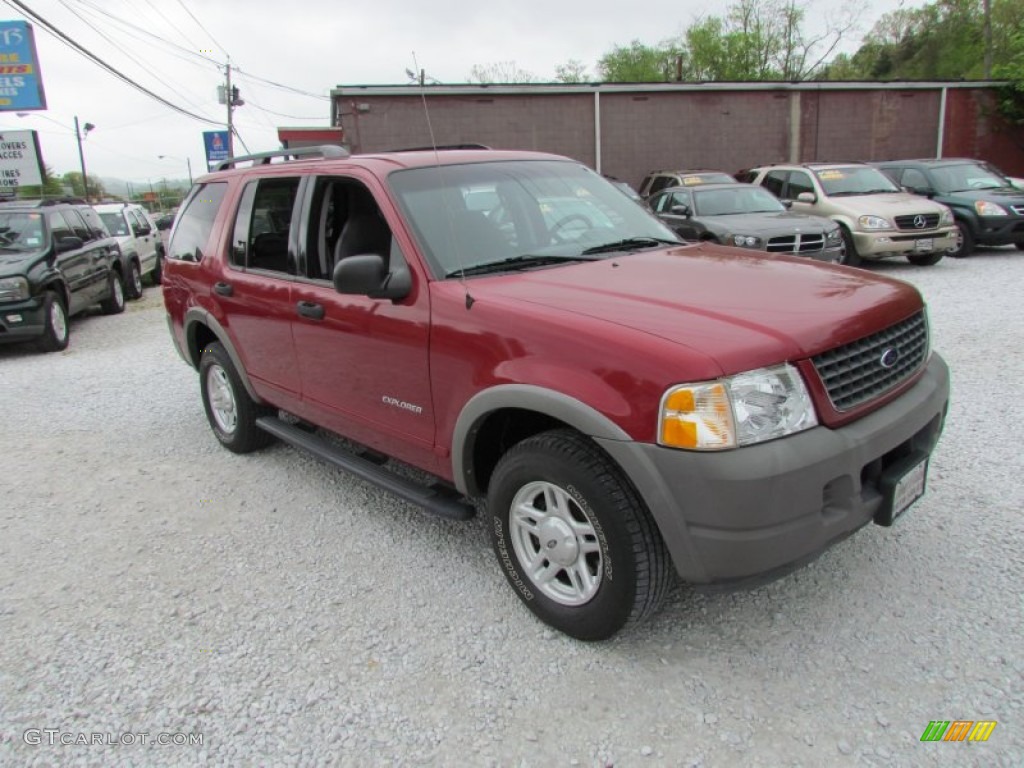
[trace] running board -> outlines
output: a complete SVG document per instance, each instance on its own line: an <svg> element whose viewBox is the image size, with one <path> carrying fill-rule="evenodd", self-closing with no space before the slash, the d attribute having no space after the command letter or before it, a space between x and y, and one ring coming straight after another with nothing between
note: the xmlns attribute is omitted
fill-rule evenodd
<svg viewBox="0 0 1024 768"><path fill-rule="evenodd" d="M398 475L371 461L337 447L318 436L276 417L264 416L256 420L257 426L289 444L306 451L325 461L349 472L410 502L415 504L436 515L453 520L467 520L475 516L475 507L455 491L442 485L425 486Z"/></svg>

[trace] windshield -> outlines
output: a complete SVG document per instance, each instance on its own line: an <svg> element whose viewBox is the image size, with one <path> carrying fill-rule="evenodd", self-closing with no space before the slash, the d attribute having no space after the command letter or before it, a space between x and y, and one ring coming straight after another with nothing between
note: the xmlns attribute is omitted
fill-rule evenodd
<svg viewBox="0 0 1024 768"><path fill-rule="evenodd" d="M577 259L593 259L593 247L621 243L620 251L658 246L658 242L680 242L673 232L602 177L583 166L571 161L538 160L486 162L400 170L391 174L388 180L436 276L457 274L489 264L513 264L540 267ZM616 251L601 249L602 258Z"/></svg>
<svg viewBox="0 0 1024 768"><path fill-rule="evenodd" d="M108 212L106 213L100 213L100 216L111 235L118 236L123 236L130 235L127 224L124 219L123 215L119 212Z"/></svg>
<svg viewBox="0 0 1024 768"><path fill-rule="evenodd" d="M870 167L853 166L844 168L824 169L814 171L824 191L827 196L850 196L894 192L900 192L899 188L886 176L880 170Z"/></svg>
<svg viewBox="0 0 1024 768"><path fill-rule="evenodd" d="M776 197L762 187L746 186L712 190L694 190L695 211L696 215L713 216L757 213L782 212L787 210Z"/></svg>
<svg viewBox="0 0 1024 768"><path fill-rule="evenodd" d="M957 165L936 167L932 171L938 190L944 192L955 192L988 189L1004 188L1010 186L1009 182L1004 178L981 166L972 163Z"/></svg>
<svg viewBox="0 0 1024 768"><path fill-rule="evenodd" d="M7 250L39 250L44 247L44 234L43 223L41 214L28 212L13 212L9 213L0 213L0 248Z"/></svg>

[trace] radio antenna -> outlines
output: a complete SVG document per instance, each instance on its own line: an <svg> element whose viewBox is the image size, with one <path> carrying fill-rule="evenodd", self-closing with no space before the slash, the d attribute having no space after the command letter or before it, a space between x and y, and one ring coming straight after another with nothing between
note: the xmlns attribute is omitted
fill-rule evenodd
<svg viewBox="0 0 1024 768"><path fill-rule="evenodd" d="M444 168L440 160L440 156L431 121L426 97L425 84L426 77L424 69L420 67L414 50L412 54L415 72L406 71L415 80L418 72L418 82L430 140L430 145L434 154L436 166L441 184L441 198L447 219L450 238L459 268L460 281L465 293L465 304L468 311L475 302L469 291L465 275L465 266L462 258L460 242L455 235L454 217L448 195L444 193L445 187Z"/></svg>

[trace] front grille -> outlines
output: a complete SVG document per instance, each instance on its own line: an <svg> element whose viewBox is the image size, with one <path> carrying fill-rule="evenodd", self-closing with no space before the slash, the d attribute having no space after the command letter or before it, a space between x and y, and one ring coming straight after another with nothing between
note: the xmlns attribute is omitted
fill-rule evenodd
<svg viewBox="0 0 1024 768"><path fill-rule="evenodd" d="M904 230L921 229L931 229L938 226L940 216L936 213L931 213L927 214L923 214L899 216L895 217L895 221L897 228Z"/></svg>
<svg viewBox="0 0 1024 768"><path fill-rule="evenodd" d="M923 311L880 332L814 357L812 361L827 390L830 400L837 411L846 411L875 399L908 379L923 365L928 347L927 323ZM890 358L890 367L883 366L883 358Z"/></svg>
<svg viewBox="0 0 1024 768"><path fill-rule="evenodd" d="M793 253L795 254L821 252L825 246L825 238L823 234L798 234L770 238L767 243L767 251L779 253Z"/></svg>
<svg viewBox="0 0 1024 768"><path fill-rule="evenodd" d="M1011 205L1010 207L1016 215L1024 216L1024 205Z"/></svg>

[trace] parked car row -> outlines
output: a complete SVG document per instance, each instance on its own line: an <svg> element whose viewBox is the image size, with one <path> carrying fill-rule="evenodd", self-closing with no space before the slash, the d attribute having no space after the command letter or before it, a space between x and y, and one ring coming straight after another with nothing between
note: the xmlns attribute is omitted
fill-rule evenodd
<svg viewBox="0 0 1024 768"><path fill-rule="evenodd" d="M123 203L105 204L93 207L80 200L66 198L45 200L21 200L0 204L0 342L34 342L42 352L59 351L69 346L69 318L98 303L105 315L123 312L126 300L142 297L144 276L149 275L154 283L159 283L164 249L147 212L141 206Z"/></svg>
<svg viewBox="0 0 1024 768"><path fill-rule="evenodd" d="M1024 246L1024 193L1013 181L983 162L966 159L946 159L858 163L773 164L740 171L734 177L719 171L699 170L655 171L644 177L639 192L654 212L686 240L708 240L764 251L793 254L855 266L867 261L902 256L915 265L935 265L945 255L960 257L971 254L976 244ZM766 189L776 198L773 205L767 198L751 195L750 184Z"/></svg>

